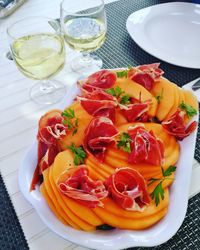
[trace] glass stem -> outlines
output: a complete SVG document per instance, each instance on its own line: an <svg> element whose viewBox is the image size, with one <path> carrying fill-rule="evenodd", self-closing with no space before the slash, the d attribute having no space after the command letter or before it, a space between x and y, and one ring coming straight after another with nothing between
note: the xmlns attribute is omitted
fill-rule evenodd
<svg viewBox="0 0 200 250"><path fill-rule="evenodd" d="M45 93L49 93L53 91L53 87L54 88L50 82L51 81L44 79L46 80L42 80L41 83L41 92Z"/></svg>
<svg viewBox="0 0 200 250"><path fill-rule="evenodd" d="M89 63L87 64L91 63L92 59L91 61L90 53L88 52L82 52L82 61L85 63Z"/></svg>

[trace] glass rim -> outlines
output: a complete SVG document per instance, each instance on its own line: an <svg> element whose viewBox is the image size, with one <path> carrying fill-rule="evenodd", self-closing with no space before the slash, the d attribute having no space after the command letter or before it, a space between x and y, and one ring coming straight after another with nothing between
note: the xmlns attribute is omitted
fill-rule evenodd
<svg viewBox="0 0 200 250"><path fill-rule="evenodd" d="M31 17L27 17L20 19L9 25L10 26L6 28L6 31L7 35L13 39L17 38L15 37L10 33L10 29L14 28L12 27L19 23L27 20L34 19L42 19L54 22L57 22L56 19L50 18L51 17L41 16L29 16Z"/></svg>
<svg viewBox="0 0 200 250"><path fill-rule="evenodd" d="M62 2L60 4L60 9L62 13L62 10L66 12L66 13L71 15L74 16L81 16L79 17L84 16L88 16L96 14L102 10L105 6L105 4L104 0L100 0L102 3L99 8L99 9L90 13L82 14L80 14L72 12L66 10L62 7L64 2L67 0L62 0Z"/></svg>

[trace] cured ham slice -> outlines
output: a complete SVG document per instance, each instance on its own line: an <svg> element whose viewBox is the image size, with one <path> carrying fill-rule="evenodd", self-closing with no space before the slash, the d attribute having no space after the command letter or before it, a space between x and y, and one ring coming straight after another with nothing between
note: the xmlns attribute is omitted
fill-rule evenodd
<svg viewBox="0 0 200 250"><path fill-rule="evenodd" d="M87 112L89 114L93 116L102 116L107 117L113 121L114 123L115 117L115 107L117 106L117 102L116 98L111 95L106 93L102 90L101 89L97 89L90 93L91 92L86 93L83 97L77 97L77 100L79 100L82 106Z"/></svg>
<svg viewBox="0 0 200 250"><path fill-rule="evenodd" d="M146 163L154 165L161 165L163 164L164 154L164 148L163 144L161 140L155 137L153 131L148 131L142 126L137 126L135 127L130 127L128 130L131 140L131 152L128 159L128 162L137 164L138 163Z"/></svg>
<svg viewBox="0 0 200 250"><path fill-rule="evenodd" d="M92 180L88 175L88 170L86 166L85 165L81 165L79 166L68 170L67 176L65 181L59 182L58 183L59 190L65 195L80 202L82 204L91 208L94 208L98 206L103 206L101 199L107 197L108 193L102 181L99 180L97 181Z"/></svg>
<svg viewBox="0 0 200 250"><path fill-rule="evenodd" d="M37 165L35 170L30 188L31 191L35 189L36 184L40 181L40 178L42 174L42 172L52 164L56 156L59 152L59 149L57 145L57 140L61 139L62 137L66 135L67 128L62 124L63 119L61 115L61 113L56 112L55 117L50 114L50 118L42 117L40 121L39 122L39 129L37 137L38 141L38 160Z"/></svg>
<svg viewBox="0 0 200 250"><path fill-rule="evenodd" d="M115 143L114 136L118 135L118 131L111 120L105 117L95 117L90 123L87 128L85 132L85 137L83 142L83 146L87 153L94 155L98 160L102 162L104 159L105 152L107 147Z"/></svg>
<svg viewBox="0 0 200 250"><path fill-rule="evenodd" d="M182 140L186 137L190 135L196 128L197 127L197 123L198 122L194 121L187 126L184 123L185 112L179 109L167 120L162 122L162 125L163 127L166 131L168 133L175 136L177 140Z"/></svg>
<svg viewBox="0 0 200 250"><path fill-rule="evenodd" d="M142 65L135 68L130 69L128 73L128 77L134 81L138 83L144 87L148 90L151 90L153 87L154 82L159 81L160 77L164 74L164 71L159 68L160 63L153 63L155 64Z"/></svg>
<svg viewBox="0 0 200 250"><path fill-rule="evenodd" d="M121 110L123 115L127 120L129 122L133 122L138 121L145 122L147 121L149 117L148 118L147 112L149 109L149 102L140 103L139 101L132 104L130 104L126 106L125 107L121 106Z"/></svg>
<svg viewBox="0 0 200 250"><path fill-rule="evenodd" d="M139 172L130 168L120 168L106 180L105 184L108 190L109 194L110 197L120 206L124 209L128 210L139 211L143 211L146 206L150 203L150 197L147 191L147 186L145 181L143 177L139 173Z"/></svg>
<svg viewBox="0 0 200 250"><path fill-rule="evenodd" d="M114 84L117 78L116 73L108 70L103 70L99 71L89 76L87 80L86 80L82 86L82 88L90 92L91 92L96 89L106 89L111 88Z"/></svg>

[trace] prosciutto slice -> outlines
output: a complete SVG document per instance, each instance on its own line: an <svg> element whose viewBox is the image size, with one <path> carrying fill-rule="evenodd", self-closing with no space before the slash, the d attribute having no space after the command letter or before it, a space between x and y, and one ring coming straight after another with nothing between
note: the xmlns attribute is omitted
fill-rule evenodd
<svg viewBox="0 0 200 250"><path fill-rule="evenodd" d="M67 128L62 124L62 120L63 120L62 116L57 114L55 117L52 117L46 120L44 125L40 120L41 127L40 125L37 137L38 141L38 160L37 165L35 170L30 188L30 191L34 190L36 185L39 181L43 171L50 166L53 162L56 156L59 152L59 149L57 145L57 140L61 139L62 137L66 135Z"/></svg>
<svg viewBox="0 0 200 250"><path fill-rule="evenodd" d="M153 88L154 82L159 81L160 77L165 73L159 67L160 63L153 63L155 64L142 65L135 68L130 69L128 73L128 77L134 81L138 83L144 87L148 90L150 90Z"/></svg>
<svg viewBox="0 0 200 250"><path fill-rule="evenodd" d="M117 78L116 73L108 70L103 70L99 71L89 76L85 83L82 86L82 88L90 92L91 92L96 89L106 89L111 88L114 84Z"/></svg>
<svg viewBox="0 0 200 250"><path fill-rule="evenodd" d="M106 148L111 145L115 143L114 137L118 134L118 131L111 120L109 118L103 117L94 117L86 129L83 144L83 146L87 153L91 154L97 158L101 163L104 159Z"/></svg>
<svg viewBox="0 0 200 250"><path fill-rule="evenodd" d="M194 121L187 126L184 123L185 112L179 109L167 120L162 122L162 125L166 132L176 137L176 139L181 141L186 137L190 135L196 128L197 127L197 123L198 122Z"/></svg>
<svg viewBox="0 0 200 250"><path fill-rule="evenodd" d="M107 94L107 93L100 89L97 89L92 92L88 92L82 97L77 97L77 98L80 102L82 106L87 112L89 114L93 116L102 116L107 117L113 121L114 123L115 117L115 108L118 104L116 98L111 95Z"/></svg>
<svg viewBox="0 0 200 250"><path fill-rule="evenodd" d="M122 114L126 118L128 122L133 122L138 121L145 122L147 121L149 117L148 118L147 112L149 109L149 102L140 103L139 101L132 104L126 105L125 107L121 106L120 106Z"/></svg>
<svg viewBox="0 0 200 250"><path fill-rule="evenodd" d="M128 161L129 163L133 163L135 164L144 162L145 163L156 165L161 165L163 164L164 156L164 148L163 144L161 140L155 137L153 131L148 131L142 126L138 126L134 127L131 127L127 130L131 138L131 152L129 156Z"/></svg>
<svg viewBox="0 0 200 250"><path fill-rule="evenodd" d="M109 194L110 197L120 206L124 209L128 210L137 211L143 211L146 206L150 203L150 197L147 191L147 186L145 181L142 175L139 174L139 172L130 168L120 168L106 180L105 184L108 190Z"/></svg>
<svg viewBox="0 0 200 250"><path fill-rule="evenodd" d="M58 181L58 185L60 192L69 197L78 201L84 205L90 207L90 208L94 208L98 206L103 206L101 199L107 197L108 193L102 181L95 181L91 179L88 175L88 170L86 166L87 165L81 165L68 171L67 175L66 180L59 183Z"/></svg>

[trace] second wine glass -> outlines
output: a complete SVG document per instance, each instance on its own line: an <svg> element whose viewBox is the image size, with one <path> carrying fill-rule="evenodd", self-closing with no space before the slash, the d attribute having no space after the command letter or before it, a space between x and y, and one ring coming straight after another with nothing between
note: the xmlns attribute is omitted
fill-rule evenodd
<svg viewBox="0 0 200 250"><path fill-rule="evenodd" d="M60 21L61 23L61 27L66 43L73 49L82 52L80 57L75 59L71 62L71 66L72 70L76 72L81 74L88 75L98 70L102 67L102 60L98 57L89 53L98 49L104 43L107 29L106 15L105 11L104 0L82 0L80 5L80 0L63 0L61 4L61 17Z"/></svg>

